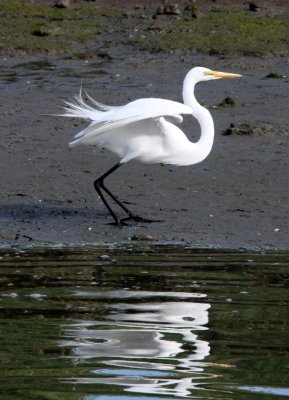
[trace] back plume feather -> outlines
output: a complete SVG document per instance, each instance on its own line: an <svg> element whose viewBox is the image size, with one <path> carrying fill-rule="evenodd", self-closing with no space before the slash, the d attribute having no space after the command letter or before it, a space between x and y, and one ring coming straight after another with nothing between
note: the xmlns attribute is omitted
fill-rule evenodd
<svg viewBox="0 0 289 400"><path fill-rule="evenodd" d="M112 110L118 108L118 107L106 105L95 100L85 91L85 95L90 102L94 107L85 102L82 95L82 88L80 88L79 94L74 97L74 102L63 101L68 107L63 107L65 111L62 115L61 113L60 116L81 118L88 119L94 121L97 115L101 115L103 112Z"/></svg>

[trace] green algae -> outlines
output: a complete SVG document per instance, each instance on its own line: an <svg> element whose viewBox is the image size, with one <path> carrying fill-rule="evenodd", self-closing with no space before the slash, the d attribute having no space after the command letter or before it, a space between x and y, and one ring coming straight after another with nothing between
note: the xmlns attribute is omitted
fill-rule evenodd
<svg viewBox="0 0 289 400"><path fill-rule="evenodd" d="M289 38L288 32L289 28L289 17L285 15L277 17L266 17L251 15L245 12L235 12L222 9L218 10L213 10L200 18L187 20L182 19L169 21L157 20L150 25L144 35L129 40L129 43L140 46L141 48L153 51L160 51L179 50L211 54L229 55L234 54L239 54L247 56L261 56L277 54L288 54Z"/></svg>
<svg viewBox="0 0 289 400"><path fill-rule="evenodd" d="M279 73L275 72L271 72L264 77L267 79L281 79L285 78L285 76Z"/></svg>
<svg viewBox="0 0 289 400"><path fill-rule="evenodd" d="M77 45L91 41L95 42L102 26L101 18L114 16L116 11L112 11L99 7L88 7L79 9L63 8L64 9L57 8L45 7L33 5L28 2L21 0L2 0L0 14L1 33L0 42L0 51L3 53L10 53L16 50L21 50L28 53L37 52L45 52L56 53L68 51Z"/></svg>
<svg viewBox="0 0 289 400"><path fill-rule="evenodd" d="M187 10L178 18L171 17L167 18L152 19L149 14L140 19L135 13L131 18L126 18L121 8L108 8L100 7L94 4L79 8L58 8L33 5L23 0L1 0L0 17L1 30L0 41L0 53L7 54L19 50L29 53L37 52L58 53L63 53L71 51L76 54L85 54L97 45L101 46L105 43L132 45L136 48L152 51L175 51L223 55L266 56L288 54L289 44L289 13L273 16L266 16L246 11L235 11L229 8L214 8L196 18L187 18ZM109 42L99 38L100 34L106 35L108 32L110 36Z"/></svg>

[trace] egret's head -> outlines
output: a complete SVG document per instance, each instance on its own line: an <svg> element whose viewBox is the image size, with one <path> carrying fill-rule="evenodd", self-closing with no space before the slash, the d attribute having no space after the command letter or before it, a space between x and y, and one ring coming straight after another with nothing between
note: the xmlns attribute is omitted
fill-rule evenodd
<svg viewBox="0 0 289 400"><path fill-rule="evenodd" d="M197 67L191 70L193 74L196 82L206 81L215 79L226 78L238 78L242 76L242 75L217 71L202 67Z"/></svg>

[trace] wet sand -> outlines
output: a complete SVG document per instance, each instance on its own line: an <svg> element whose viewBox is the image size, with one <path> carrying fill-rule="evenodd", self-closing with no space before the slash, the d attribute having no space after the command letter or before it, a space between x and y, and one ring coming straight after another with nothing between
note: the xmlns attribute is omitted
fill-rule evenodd
<svg viewBox="0 0 289 400"><path fill-rule="evenodd" d="M66 60L64 56L28 55L2 56L0 81L1 91L0 111L2 115L0 153L1 180L0 221L0 247L15 246L113 244L149 242L182 244L196 247L270 249L288 249L289 214L288 155L289 136L288 125L288 79L263 79L274 70L288 77L289 65L286 57L264 58L206 56L194 54L152 54L119 46L110 49L111 59ZM94 190L93 181L118 161L117 157L97 148L89 147L68 148L68 143L86 123L78 120L47 116L59 112L63 99L69 99L78 92L81 83L91 96L106 104L119 105L140 97L159 97L181 101L182 81L187 71L195 65L244 74L241 80L221 80L197 85L196 95L200 102L210 108L215 122L216 135L212 153L203 163L187 167L139 164L132 162L121 167L107 181L107 185L121 200L125 200L132 211L142 216L162 220L151 224L137 223L121 228L109 224L112 220ZM196 122L187 117L183 124L184 130L192 140L198 140L199 128ZM253 127L247 134L222 135L231 125L245 123ZM228 96L235 100L235 107L217 107ZM120 209L114 208L120 216Z"/></svg>

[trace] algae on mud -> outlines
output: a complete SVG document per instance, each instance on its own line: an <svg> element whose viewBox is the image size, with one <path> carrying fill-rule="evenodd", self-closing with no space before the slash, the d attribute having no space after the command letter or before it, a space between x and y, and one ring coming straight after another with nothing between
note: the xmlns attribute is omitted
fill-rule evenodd
<svg viewBox="0 0 289 400"><path fill-rule="evenodd" d="M61 8L56 8L33 5L23 0L2 0L1 4L0 21L2 34L0 40L0 52L5 53L11 53L16 50L21 50L28 53L41 52L62 53L68 51L76 45L83 43L96 42L101 26L100 17L105 16L110 18L116 14L116 11L111 10L100 7L87 7L79 9Z"/></svg>
<svg viewBox="0 0 289 400"><path fill-rule="evenodd" d="M145 35L130 39L128 43L140 46L146 50L157 51L182 50L201 53L226 55L239 54L246 56L260 56L276 54L282 54L288 52L289 38L288 34L289 26L289 18L285 15L281 17L269 17L253 16L249 15L244 12L230 11L223 9L217 9L200 18L187 20L156 21L146 28Z"/></svg>
<svg viewBox="0 0 289 400"><path fill-rule="evenodd" d="M88 5L79 1L74 8L56 8L45 6L33 5L23 0L1 0L0 20L2 33L0 40L0 52L5 53L12 53L17 49L28 53L37 52L63 53L69 51L79 51L79 47L84 46L87 52L91 48L114 45L120 43L133 45L151 51L173 51L177 50L203 53L208 54L237 54L258 56L288 54L289 38L288 34L289 24L288 12L273 16L250 14L244 10L235 10L230 7L208 7L205 13L197 18L187 18L185 5L179 18L152 19L152 9L145 7L145 13L139 14L135 7L129 14L124 13L122 5L116 7L93 5Z"/></svg>

